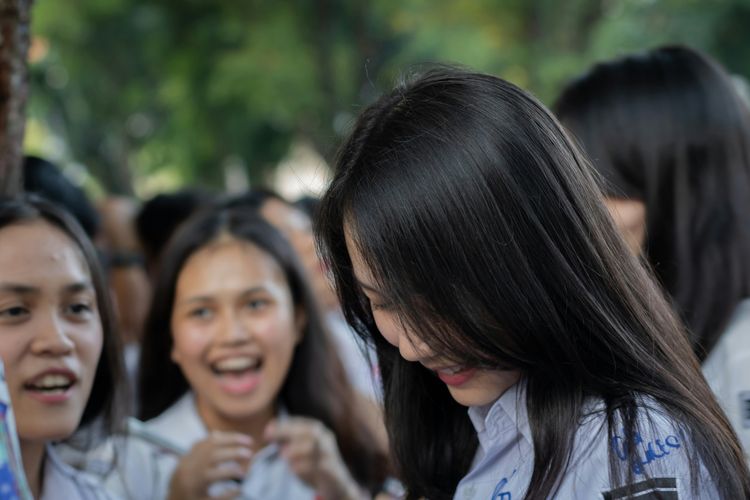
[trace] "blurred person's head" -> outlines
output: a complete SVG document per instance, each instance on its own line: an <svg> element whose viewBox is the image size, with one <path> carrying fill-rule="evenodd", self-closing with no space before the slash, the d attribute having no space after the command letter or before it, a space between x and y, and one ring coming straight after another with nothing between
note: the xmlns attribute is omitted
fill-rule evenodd
<svg viewBox="0 0 750 500"><path fill-rule="evenodd" d="M210 430L238 431L270 421L281 406L292 415L309 416L322 422L336 434L344 457L355 476L367 483L378 474L379 457L370 444L358 418L351 387L323 324L304 271L288 241L272 226L256 214L241 207L212 209L197 215L182 226L168 245L156 280L154 297L144 336L139 389L141 418L154 418L172 405L188 390L192 390L200 416Z"/></svg>
<svg viewBox="0 0 750 500"><path fill-rule="evenodd" d="M68 439L80 428L97 420L107 431L114 431L122 409L119 404L122 399L122 367L120 350L108 298L108 293L93 245L73 218L52 203L35 198L0 201L0 350L23 453L31 453L48 443Z"/></svg>
<svg viewBox="0 0 750 500"><path fill-rule="evenodd" d="M316 216L320 203L320 198L310 195L306 195L297 199L293 204L297 208L301 210L307 214L310 219L314 220Z"/></svg>
<svg viewBox="0 0 750 500"><path fill-rule="evenodd" d="M142 249L135 228L135 219L140 207L136 200L121 196L109 196L96 203L101 219L101 228L97 242L108 271L108 281L113 294L114 304L120 332L125 342L137 342L140 338L144 320L150 301L150 282L146 272Z"/></svg>
<svg viewBox="0 0 750 500"><path fill-rule="evenodd" d="M95 209L82 189L71 182L56 165L44 159L34 156L24 156L23 174L24 192L33 193L61 206L71 213L82 227L89 238L93 239L97 234L99 227L99 218Z"/></svg>
<svg viewBox="0 0 750 500"><path fill-rule="evenodd" d="M158 265L161 254L170 238L179 225L187 219L195 212L211 203L213 197L207 192L197 189L185 189L172 193L162 193L144 202L135 218L135 225L138 237L143 250L147 269L153 273Z"/></svg>
<svg viewBox="0 0 750 500"><path fill-rule="evenodd" d="M633 251L646 257L692 332L695 351L702 359L713 348L739 301L750 295L750 113L725 71L706 55L685 47L665 47L599 64L566 86L556 104L558 117L586 151L592 164L603 175L608 207Z"/></svg>
<svg viewBox="0 0 750 500"><path fill-rule="evenodd" d="M307 211L291 203L272 190L263 188L258 188L231 198L226 202L226 206L236 206L256 211L265 219L275 227L289 240L304 266L318 302L327 310L338 308L338 302L329 279L316 249L312 229L312 218Z"/></svg>

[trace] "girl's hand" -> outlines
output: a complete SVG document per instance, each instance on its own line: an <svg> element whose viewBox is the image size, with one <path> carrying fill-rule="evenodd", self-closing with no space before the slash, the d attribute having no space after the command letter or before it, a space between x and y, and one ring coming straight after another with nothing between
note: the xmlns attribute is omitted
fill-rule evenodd
<svg viewBox="0 0 750 500"><path fill-rule="evenodd" d="M364 492L351 475L340 454L334 433L319 422L311 418L293 417L282 421L273 421L266 427L264 438L270 442L277 442L280 447L280 453L287 461L293 472L303 481L315 490L319 497L325 500L340 499L360 499L365 497Z"/></svg>
<svg viewBox="0 0 750 500"><path fill-rule="evenodd" d="M251 448L252 440L249 436L237 433L214 432L209 436L195 444L189 452L182 457L173 474L170 482L168 499L172 500L183 499L187 500L218 499L225 500L235 498L242 492L239 486L247 472L252 454ZM220 481L240 481L237 485L223 490L219 496L209 496L209 489L212 484Z"/></svg>

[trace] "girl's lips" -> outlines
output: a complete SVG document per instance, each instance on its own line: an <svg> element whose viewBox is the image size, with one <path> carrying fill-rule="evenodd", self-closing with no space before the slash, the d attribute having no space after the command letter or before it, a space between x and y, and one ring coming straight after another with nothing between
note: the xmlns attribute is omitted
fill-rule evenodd
<svg viewBox="0 0 750 500"><path fill-rule="evenodd" d="M26 389L26 391L30 397L43 403L48 404L58 404L67 402L72 397L72 393L76 386L75 384L64 390L49 392L45 392L38 390L30 389Z"/></svg>
<svg viewBox="0 0 750 500"><path fill-rule="evenodd" d="M28 380L24 385L24 391L32 398L45 404L58 404L67 402L71 397L77 385L78 380L73 371L63 368L52 368L42 372Z"/></svg>
<svg viewBox="0 0 750 500"><path fill-rule="evenodd" d="M223 391L231 395L242 395L247 394L255 390L261 382L261 371L251 370L237 373L226 373L218 376L218 385Z"/></svg>
<svg viewBox="0 0 750 500"><path fill-rule="evenodd" d="M470 380L474 375L476 371L476 368L466 368L459 371L449 370L451 371L441 370L436 372L439 379L447 385L455 387L461 386Z"/></svg>

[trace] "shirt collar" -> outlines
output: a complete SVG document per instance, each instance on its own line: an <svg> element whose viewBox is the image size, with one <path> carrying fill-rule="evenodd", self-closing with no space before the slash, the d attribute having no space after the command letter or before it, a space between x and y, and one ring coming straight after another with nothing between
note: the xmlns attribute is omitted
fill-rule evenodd
<svg viewBox="0 0 750 500"><path fill-rule="evenodd" d="M519 433L529 444L533 444L529 425L526 404L526 384L523 379L507 389L495 402L486 405L469 407L468 412L469 417L476 431L481 446L485 450L499 446L516 439Z"/></svg>

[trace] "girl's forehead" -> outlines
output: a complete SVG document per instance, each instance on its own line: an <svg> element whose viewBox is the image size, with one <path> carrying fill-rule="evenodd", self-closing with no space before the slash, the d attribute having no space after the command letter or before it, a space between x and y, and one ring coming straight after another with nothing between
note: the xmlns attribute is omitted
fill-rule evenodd
<svg viewBox="0 0 750 500"><path fill-rule="evenodd" d="M90 281L91 271L82 251L72 238L58 228L42 220L14 224L0 229L0 279L4 282L13 282L22 283L30 281L37 281L42 284L51 284L61 280L65 281L86 282Z"/></svg>
<svg viewBox="0 0 750 500"><path fill-rule="evenodd" d="M372 284L373 282L373 276L369 266L366 262L362 253L353 229L351 224L345 221L344 226L345 244L351 261L355 279L361 283Z"/></svg>
<svg viewBox="0 0 750 500"><path fill-rule="evenodd" d="M191 292L197 289L212 291L226 290L231 288L244 289L251 285L271 284L288 286L285 274L281 266L273 256L253 243L237 239L219 239L199 249L188 258L179 273L176 286L178 294Z"/></svg>

